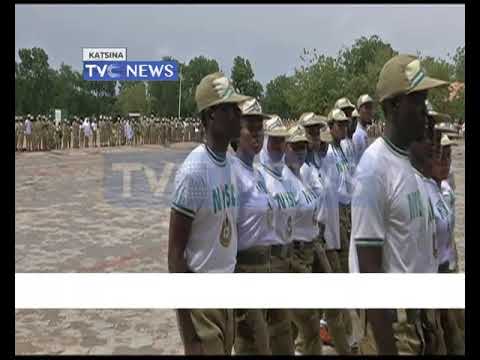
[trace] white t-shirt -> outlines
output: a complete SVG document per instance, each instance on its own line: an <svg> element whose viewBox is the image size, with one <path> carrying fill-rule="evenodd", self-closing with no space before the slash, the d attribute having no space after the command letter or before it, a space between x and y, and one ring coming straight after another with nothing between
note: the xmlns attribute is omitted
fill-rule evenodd
<svg viewBox="0 0 480 360"><path fill-rule="evenodd" d="M356 164L358 164L360 160L361 157L368 146L368 134L365 128L361 125L360 121L358 121L357 124L356 129L353 135L352 140L354 144L354 146L356 157Z"/></svg>
<svg viewBox="0 0 480 360"><path fill-rule="evenodd" d="M295 199L297 204L297 208L293 231L293 239L299 241L312 242L314 238L318 236L319 232L318 221L317 217L318 213L319 200L317 194L310 187L305 185L286 165L283 169L283 177L289 180L293 186Z"/></svg>
<svg viewBox="0 0 480 360"><path fill-rule="evenodd" d="M32 129L32 124L30 120L28 119L26 120L25 121L25 135L31 135Z"/></svg>
<svg viewBox="0 0 480 360"><path fill-rule="evenodd" d="M323 167L317 169L313 164L309 166L306 162L299 171L303 182L309 186L317 195L319 201L318 222L324 224L325 228L324 236L326 244L326 249L331 250L341 250L339 228L339 215L338 198L336 190L333 183L329 179L327 174L328 170Z"/></svg>
<svg viewBox="0 0 480 360"><path fill-rule="evenodd" d="M348 159L341 148L341 147L330 144L328 148L327 153L323 161L324 165L321 166L331 167L330 176L331 174L331 181L334 183L337 190L338 198L340 203L346 205L350 205L353 186L351 168Z"/></svg>
<svg viewBox="0 0 480 360"><path fill-rule="evenodd" d="M264 246L281 243L277 233L274 231L273 222L273 214L275 203L269 196L266 186L265 180L260 172L254 167L246 164L236 156L232 156L232 171L235 181L238 186L239 200L239 204L237 221L238 241L238 251L245 250L254 246Z"/></svg>
<svg viewBox="0 0 480 360"><path fill-rule="evenodd" d="M450 168L449 174L447 180L448 183L453 191L455 191L456 190L455 177L454 173L452 168Z"/></svg>
<svg viewBox="0 0 480 360"><path fill-rule="evenodd" d="M429 180L422 174L414 168L415 176L417 180L421 197L423 203L427 204L427 212L428 216L425 216L426 230L422 235L424 240L420 244L418 254L417 272L426 273L437 273L439 265L438 247L437 236L437 231L434 210L434 205L428 189L428 184Z"/></svg>
<svg viewBox="0 0 480 360"><path fill-rule="evenodd" d="M343 151L347 158L350 168L351 175L353 176L357 163L356 159L357 155L356 154L354 145L353 140L347 137L345 139L341 140L340 144Z"/></svg>
<svg viewBox="0 0 480 360"><path fill-rule="evenodd" d="M439 265L448 262L453 265L456 261L455 257L455 253L453 245L453 241L454 237L453 230L452 216L450 208L443 197L441 189L433 179L427 179L426 182L427 188L433 207L435 217L436 231L436 243L438 247L438 259Z"/></svg>
<svg viewBox="0 0 480 360"><path fill-rule="evenodd" d="M203 144L196 147L187 157L176 174L175 183L175 189L172 204L172 208L193 219L191 234L186 246L185 255L189 269L194 272L210 273L217 272L229 273L234 272L237 250L237 229L238 191L231 170L231 158L228 154L224 160Z"/></svg>
<svg viewBox="0 0 480 360"><path fill-rule="evenodd" d="M258 170L264 178L267 190L274 204L273 215L273 223L276 236L275 241L279 241L271 245L285 245L292 242L293 230L296 213L296 207L295 198L292 186L287 179L268 168L260 162L257 167Z"/></svg>
<svg viewBox="0 0 480 360"><path fill-rule="evenodd" d="M410 273L429 272L427 261L418 261L425 258L424 252L427 248L429 253L433 253L433 239L429 239L429 233L434 231L432 221L428 221L431 208L416 178L414 170L410 163L407 152L398 148L389 141L380 137L366 149L357 167L355 178L355 188L352 200L352 225L349 258L350 272L359 272L359 266L356 245L382 247L382 267L381 272L390 273Z"/></svg>

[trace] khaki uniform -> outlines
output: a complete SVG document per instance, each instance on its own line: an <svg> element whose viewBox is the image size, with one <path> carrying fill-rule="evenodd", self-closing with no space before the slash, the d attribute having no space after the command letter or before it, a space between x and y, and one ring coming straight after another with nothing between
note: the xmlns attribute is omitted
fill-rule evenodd
<svg viewBox="0 0 480 360"><path fill-rule="evenodd" d="M445 346L441 338L432 338L430 334L434 333L430 329L440 326L435 318L435 310L397 309L394 313L393 331L397 349L399 355L415 355L438 354L445 354ZM365 310L361 310L365 335L360 344L360 352L364 355L372 355L379 354L371 326L367 321L365 314Z"/></svg>
<svg viewBox="0 0 480 360"><path fill-rule="evenodd" d="M188 311L193 324L196 341L200 342L204 355L231 355L235 337L235 328L234 313L232 309L192 309ZM179 325L179 331L186 348L190 345L185 339L185 330L181 322L177 321Z"/></svg>
<svg viewBox="0 0 480 360"><path fill-rule="evenodd" d="M80 142L79 134L80 134L78 122L75 121L72 126L72 132L73 148L79 148Z"/></svg>
<svg viewBox="0 0 480 360"><path fill-rule="evenodd" d="M235 309L236 332L235 345L235 353L239 355L267 355L271 354L267 320L267 310L263 309ZM266 246L257 246L237 253L237 262L235 270L236 273L266 273L270 272L270 247Z"/></svg>
<svg viewBox="0 0 480 360"><path fill-rule="evenodd" d="M291 313L294 326L298 329L298 340L295 345L298 351L304 355L318 355L322 354L322 343L320 337L320 320L318 311L315 309L292 309ZM314 247L313 242L294 241L293 250L293 254L291 264L291 272L298 273L312 273L314 260Z"/></svg>
<svg viewBox="0 0 480 360"><path fill-rule="evenodd" d="M292 319L291 311L288 309L267 309L267 322L269 330L269 339L272 355L295 355L291 323ZM271 251L271 263L270 268L272 273L290 273L293 248L291 244L287 246L272 246Z"/></svg>

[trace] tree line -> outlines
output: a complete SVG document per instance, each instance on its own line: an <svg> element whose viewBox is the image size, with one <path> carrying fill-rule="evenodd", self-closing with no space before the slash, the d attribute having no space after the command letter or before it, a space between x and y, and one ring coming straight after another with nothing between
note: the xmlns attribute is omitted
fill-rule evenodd
<svg viewBox="0 0 480 360"><path fill-rule="evenodd" d="M255 79L255 73L249 60L239 56L234 58L230 76L234 85L241 93L258 98L263 105L265 111L285 117L298 117L302 112L312 111L326 115L337 99L346 95L354 104L360 94L367 93L373 97L379 72L387 60L399 53L377 35L359 38L349 47L343 47L336 56L323 55L318 49L304 49L300 57L301 65L295 68L293 75L281 74L270 81L264 89L261 83ZM35 47L30 49L20 49L18 53L20 61L15 61L15 110L17 115L32 114L53 114L54 109L62 109L65 116L75 115L84 116L95 114L115 114L124 115L130 112L152 113L161 116L178 116L179 82L110 82L83 81L82 73L63 63L56 71L49 66L47 53L43 49ZM195 87L206 74L221 70L218 61L197 55L187 63L179 62L182 77L181 92L181 117L196 115L194 97ZM447 59L436 58L416 53L429 75L450 82L465 82L465 46L459 46L453 55L447 55ZM464 120L464 88L460 90L455 98L450 99L450 89L444 88L430 94L430 101L437 111L450 114L453 118ZM376 106L376 118L382 118L381 108ZM178 60L172 57L165 57L161 60Z"/></svg>

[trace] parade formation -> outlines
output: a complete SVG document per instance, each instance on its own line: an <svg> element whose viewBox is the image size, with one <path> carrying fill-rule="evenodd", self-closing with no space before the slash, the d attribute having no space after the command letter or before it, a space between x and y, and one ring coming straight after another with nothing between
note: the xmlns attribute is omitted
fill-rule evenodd
<svg viewBox="0 0 480 360"><path fill-rule="evenodd" d="M458 273L458 255L454 235L455 199L451 151L456 142L448 136L458 135L458 129L445 123L450 116L436 112L427 99L428 94L449 83L427 76L416 56L400 54L390 59L380 72L375 95L360 94L355 104L345 97L337 99L328 114L304 113L297 119L283 119L278 115L264 113L257 99L238 94L223 73L217 72L204 77L196 88L195 99L205 133L205 141L191 152L177 171L171 205L168 258L169 271L175 273L276 273L354 273ZM321 355L324 341L321 336L321 324L327 324L336 352L341 355L364 354L436 355L464 354L464 312L459 310L372 309L357 311L365 334L359 339L353 337L351 312L343 309L178 309L177 319L186 354L245 355ZM381 124L375 123L373 112L374 106L381 106L386 120ZM370 144L369 136L377 138Z"/></svg>

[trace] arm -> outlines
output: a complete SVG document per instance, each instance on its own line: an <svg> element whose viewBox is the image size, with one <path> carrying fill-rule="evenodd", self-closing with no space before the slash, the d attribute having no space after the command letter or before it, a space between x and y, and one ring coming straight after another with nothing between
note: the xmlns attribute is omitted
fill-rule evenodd
<svg viewBox="0 0 480 360"><path fill-rule="evenodd" d="M170 273L183 273L190 272L187 266L184 254L192 226L192 219L189 217L171 208L169 230L168 257L168 269Z"/></svg>
<svg viewBox="0 0 480 360"><path fill-rule="evenodd" d="M352 241L354 241L358 256L358 265L360 273L380 273L384 272L383 265L383 248L385 240L386 229L385 224L385 210L388 206L385 194L387 189L379 177L372 173L360 169L355 190L352 199ZM393 322L388 309L367 309L366 314L367 318L371 325L379 354L397 354L397 352L393 330Z"/></svg>

